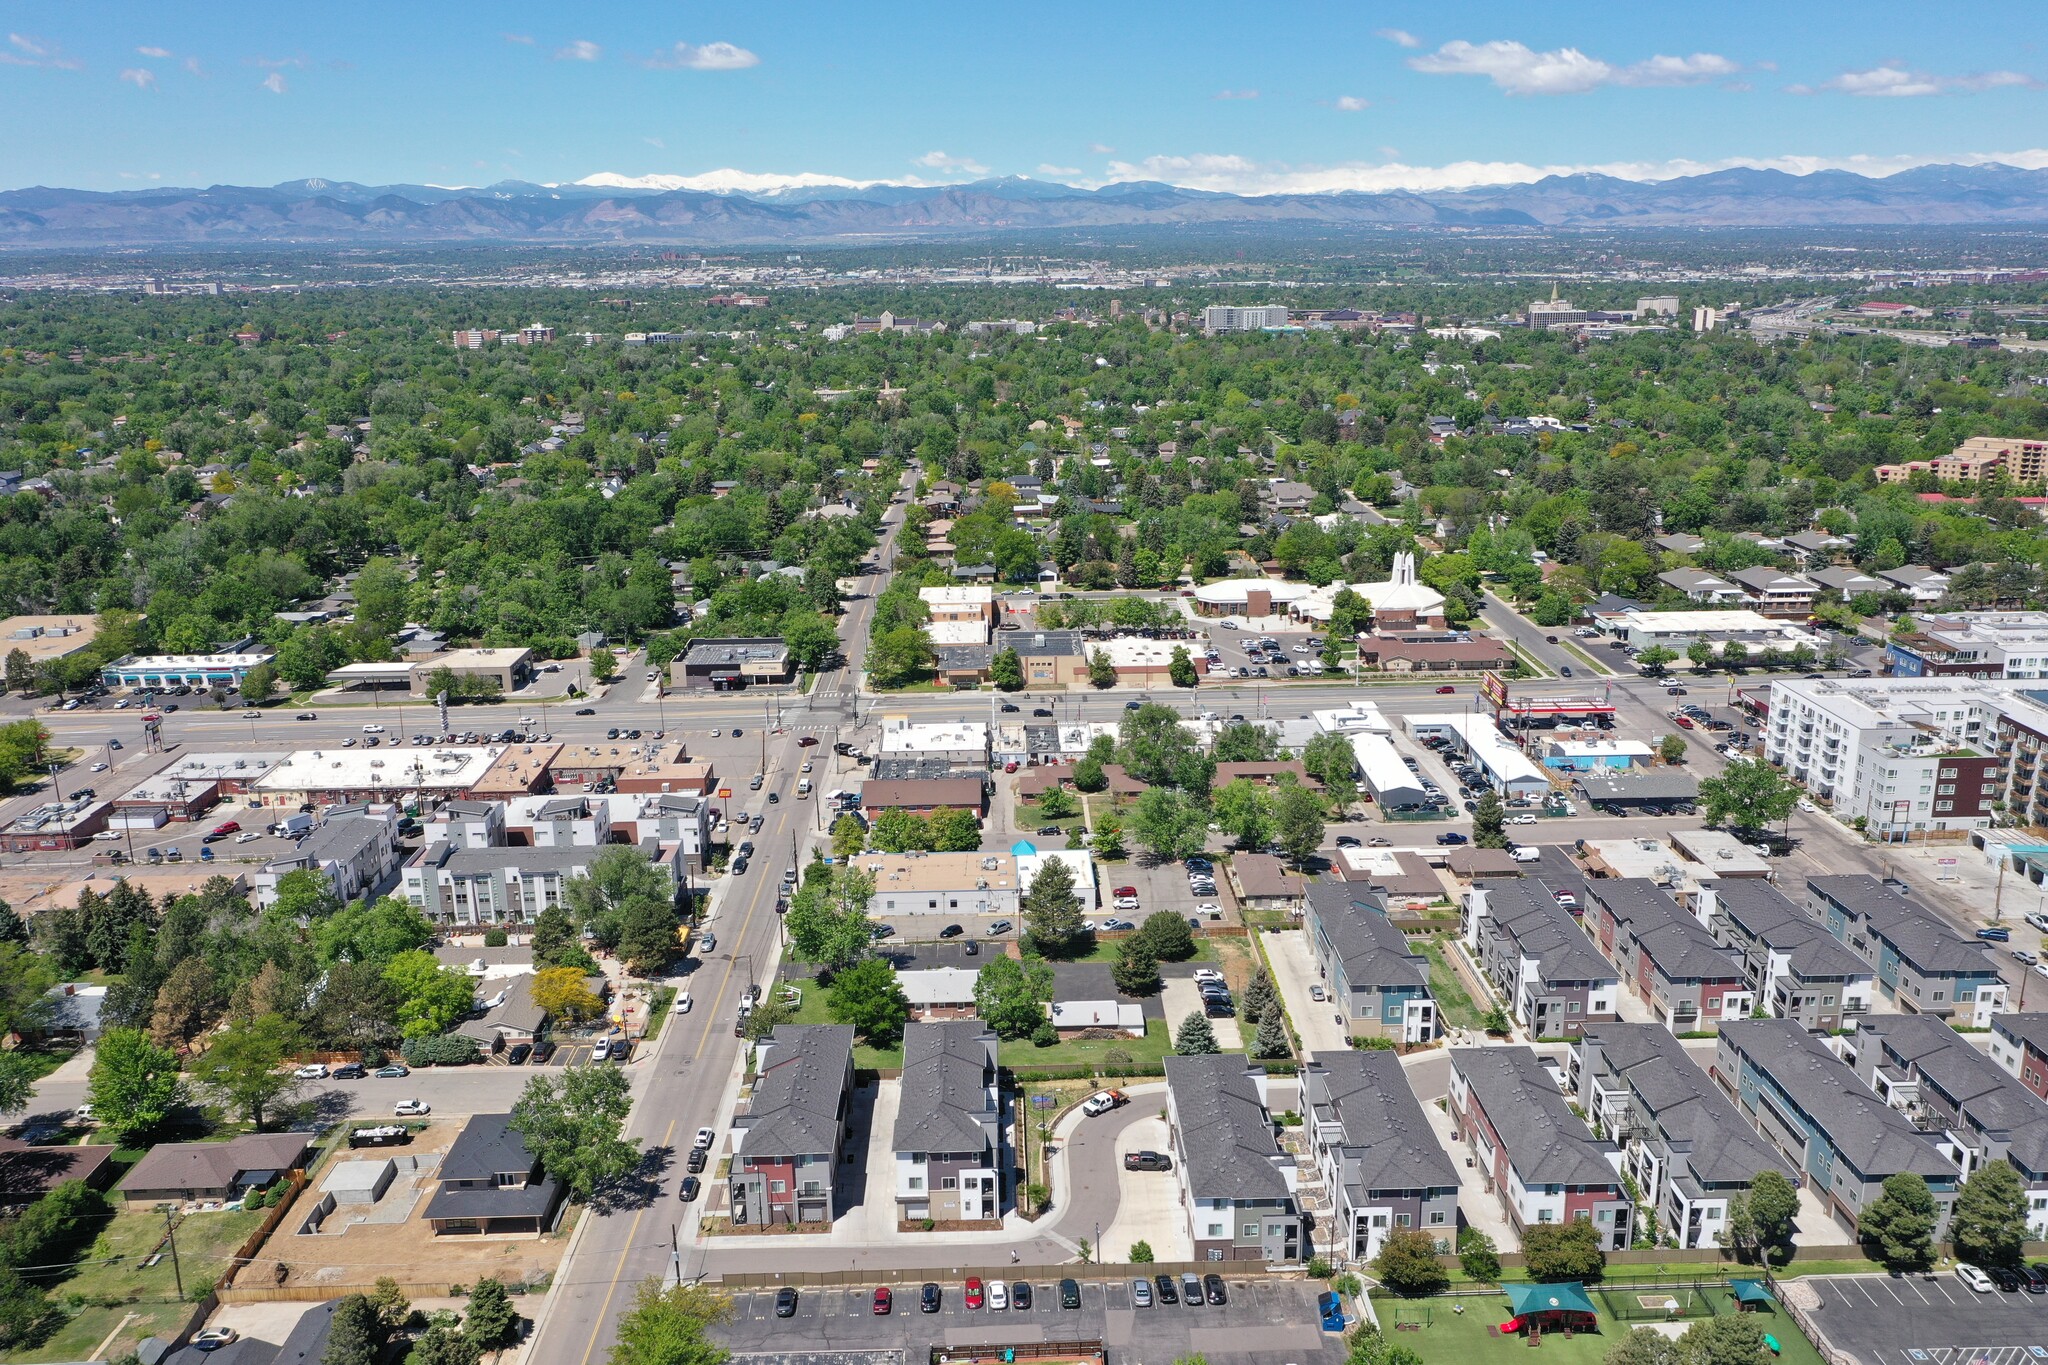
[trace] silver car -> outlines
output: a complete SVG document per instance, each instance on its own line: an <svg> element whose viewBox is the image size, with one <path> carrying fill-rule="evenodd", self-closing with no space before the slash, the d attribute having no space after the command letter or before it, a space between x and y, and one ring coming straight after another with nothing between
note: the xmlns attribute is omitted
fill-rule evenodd
<svg viewBox="0 0 2048 1365"><path fill-rule="evenodd" d="M1153 1306L1153 1292L1149 1281L1141 1276L1131 1280L1131 1296L1134 1307L1147 1308Z"/></svg>

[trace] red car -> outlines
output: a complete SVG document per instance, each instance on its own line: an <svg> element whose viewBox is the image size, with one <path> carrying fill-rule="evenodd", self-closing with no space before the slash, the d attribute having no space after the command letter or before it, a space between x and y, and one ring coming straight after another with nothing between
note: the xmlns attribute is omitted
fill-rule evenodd
<svg viewBox="0 0 2048 1365"><path fill-rule="evenodd" d="M972 1310L977 1310L982 1308L984 1304L984 1291L983 1282L977 1277L969 1277L965 1282L966 1307Z"/></svg>
<svg viewBox="0 0 2048 1365"><path fill-rule="evenodd" d="M806 735L799 738L798 743L800 748L815 747L819 742L817 738L813 736Z"/></svg>
<svg viewBox="0 0 2048 1365"><path fill-rule="evenodd" d="M1137 890L1135 886L1121 886L1114 888L1113 895L1116 897L1137 897Z"/></svg>
<svg viewBox="0 0 2048 1365"><path fill-rule="evenodd" d="M211 832L216 835L227 835L239 832L242 828L237 821L229 820L215 827Z"/></svg>
<svg viewBox="0 0 2048 1365"><path fill-rule="evenodd" d="M1435 690L1437 694L1442 695L1455 694L1456 690L1455 686L1449 685L1440 685Z"/></svg>
<svg viewBox="0 0 2048 1365"><path fill-rule="evenodd" d="M1683 715L1675 717L1675 724L1684 729L1695 729L1695 724L1691 718Z"/></svg>
<svg viewBox="0 0 2048 1365"><path fill-rule="evenodd" d="M892 1312L893 1300L892 1291L886 1287L877 1287L874 1291L872 1305L872 1314L879 1316L888 1315Z"/></svg>

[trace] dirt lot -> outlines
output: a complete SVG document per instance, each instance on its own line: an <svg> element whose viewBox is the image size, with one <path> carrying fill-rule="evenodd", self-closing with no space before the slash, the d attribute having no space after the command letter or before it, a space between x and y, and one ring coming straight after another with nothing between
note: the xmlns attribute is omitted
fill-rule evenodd
<svg viewBox="0 0 2048 1365"><path fill-rule="evenodd" d="M320 1198L320 1189L337 1162L355 1158L438 1156L446 1152L461 1129L459 1122L435 1123L405 1147L365 1149L351 1154L345 1146L323 1162L268 1242L237 1281L252 1288L272 1285L277 1262L291 1267L286 1284L329 1287L337 1294L372 1285L379 1276L389 1276L406 1285L467 1284L488 1275L509 1283L536 1281L558 1267L570 1224L566 1219L558 1233L540 1238L456 1236L435 1239L423 1215L435 1187L430 1170L412 1178L402 1171L375 1206L339 1206L325 1221L328 1232L306 1236L297 1231ZM383 1221L351 1222L351 1217L366 1214Z"/></svg>

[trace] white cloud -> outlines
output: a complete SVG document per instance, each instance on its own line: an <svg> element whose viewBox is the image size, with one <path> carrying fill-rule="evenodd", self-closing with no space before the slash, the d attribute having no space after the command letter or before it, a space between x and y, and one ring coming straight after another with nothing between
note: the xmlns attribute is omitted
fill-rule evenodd
<svg viewBox="0 0 2048 1365"><path fill-rule="evenodd" d="M591 62L599 60L602 55L602 47L593 41L578 39L555 51L553 55L556 60L569 60Z"/></svg>
<svg viewBox="0 0 2048 1365"><path fill-rule="evenodd" d="M1036 168L1037 174L1057 178L1068 178L1080 176L1082 172L1080 168L1059 166L1049 163L1041 163Z"/></svg>
<svg viewBox="0 0 2048 1365"><path fill-rule="evenodd" d="M0 64L74 71L82 70L82 63L64 54L58 46L41 39L15 32L8 32L7 39L12 51L0 49Z"/></svg>
<svg viewBox="0 0 2048 1365"><path fill-rule="evenodd" d="M34 59L42 59L51 55L50 49L36 39L17 33L9 32L8 37L9 43L25 56Z"/></svg>
<svg viewBox="0 0 2048 1365"><path fill-rule="evenodd" d="M1098 142L1089 144L1088 150L1093 154L1102 155L1113 155L1116 149L1112 146Z"/></svg>
<svg viewBox="0 0 2048 1365"><path fill-rule="evenodd" d="M274 71L261 82L261 87L274 94L281 95L287 92L288 86L286 79L282 73Z"/></svg>
<svg viewBox="0 0 2048 1365"><path fill-rule="evenodd" d="M145 68L124 68L119 74L119 80L135 85L138 89L147 90L155 88L156 78L153 72Z"/></svg>
<svg viewBox="0 0 2048 1365"><path fill-rule="evenodd" d="M1254 100L1259 99L1259 91L1255 89L1241 89L1237 90L1225 89L1215 94L1212 98L1221 101Z"/></svg>
<svg viewBox="0 0 2048 1365"><path fill-rule="evenodd" d="M665 149L665 143L663 139L655 136L643 136L642 141L658 149Z"/></svg>
<svg viewBox="0 0 2048 1365"><path fill-rule="evenodd" d="M274 69L303 68L309 64L304 56L294 56L283 58L274 58L260 55L249 59L247 64L264 69Z"/></svg>
<svg viewBox="0 0 2048 1365"><path fill-rule="evenodd" d="M195 76L202 77L207 75L198 57L192 55L184 60L183 65L187 72Z"/></svg>
<svg viewBox="0 0 2048 1365"><path fill-rule="evenodd" d="M813 173L786 175L771 173L752 173L726 168L696 175L652 174L633 177L607 172L585 177L573 183L586 187L723 193L740 192L757 193L788 189L819 188L858 188L901 182L853 179Z"/></svg>
<svg viewBox="0 0 2048 1365"><path fill-rule="evenodd" d="M1616 66L1571 47L1539 52L1511 39L1476 44L1455 39L1442 45L1436 52L1407 59L1409 67L1424 74L1483 76L1509 95L1560 95L1585 93L1604 86L1654 87L1695 85L1728 78L1742 69L1736 62L1716 54L1698 53L1687 56L1657 55L1629 66Z"/></svg>
<svg viewBox="0 0 2048 1365"><path fill-rule="evenodd" d="M969 157L955 157L941 150L934 150L914 159L913 164L937 170L982 175L988 174L989 168Z"/></svg>
<svg viewBox="0 0 2048 1365"><path fill-rule="evenodd" d="M166 59L172 57L173 53L169 50L158 46L138 46L135 51L142 56L154 59Z"/></svg>
<svg viewBox="0 0 2048 1365"><path fill-rule="evenodd" d="M502 34L503 40L508 43L526 46L536 46L536 40L532 35L519 33L506 32Z"/></svg>
<svg viewBox="0 0 2048 1365"><path fill-rule="evenodd" d="M1341 111L1350 112L1356 112L1366 110L1371 102L1361 97L1347 95L1337 98L1333 106Z"/></svg>
<svg viewBox="0 0 2048 1365"><path fill-rule="evenodd" d="M1412 49L1421 46L1421 40L1408 31L1396 28L1382 28L1375 31L1375 35L1400 47Z"/></svg>
<svg viewBox="0 0 2048 1365"><path fill-rule="evenodd" d="M1867 98L1916 98L1951 93L1975 93L1991 89L2034 86L2036 81L2024 73L2002 70L1947 77L1908 69L1896 63L1889 63L1866 70L1845 72L1817 86L1797 85L1787 87L1788 93L1806 95L1827 92Z"/></svg>
<svg viewBox="0 0 2048 1365"><path fill-rule="evenodd" d="M719 41L700 45L678 42L669 51L657 54L643 62L649 67L659 69L687 69L703 71L729 71L750 68L759 64L760 58L754 52L728 42Z"/></svg>

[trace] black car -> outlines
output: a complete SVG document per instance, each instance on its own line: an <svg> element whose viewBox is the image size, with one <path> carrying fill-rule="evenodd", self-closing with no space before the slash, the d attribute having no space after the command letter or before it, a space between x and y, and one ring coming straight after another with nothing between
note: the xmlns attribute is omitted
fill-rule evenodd
<svg viewBox="0 0 2048 1365"><path fill-rule="evenodd" d="M532 1051L532 1044L521 1042L509 1049L507 1053L507 1064L512 1065L521 1065L527 1061Z"/></svg>
<svg viewBox="0 0 2048 1365"><path fill-rule="evenodd" d="M2016 1269L2024 1281L2024 1287L2028 1292L2037 1294L2048 1293L2048 1272L2044 1272L2039 1266L2023 1265Z"/></svg>
<svg viewBox="0 0 2048 1365"><path fill-rule="evenodd" d="M345 1063L334 1068L330 1074L330 1079L345 1080L363 1079L366 1073L365 1068L359 1063Z"/></svg>
<svg viewBox="0 0 2048 1365"><path fill-rule="evenodd" d="M964 946L964 955L969 956L977 956L980 952L979 943L973 940L968 940Z"/></svg>
<svg viewBox="0 0 2048 1365"><path fill-rule="evenodd" d="M1012 713L1017 712L1020 708L1013 703L1005 702L1001 704L1001 711L1005 713Z"/></svg>
<svg viewBox="0 0 2048 1365"><path fill-rule="evenodd" d="M1435 842L1439 845L1447 846L1462 845L1468 842L1467 835L1453 831L1441 833L1436 836Z"/></svg>
<svg viewBox="0 0 2048 1365"><path fill-rule="evenodd" d="M790 1318L794 1316L798 1301L798 1292L793 1288L785 1286L777 1290L775 1301L775 1315L780 1318Z"/></svg>
<svg viewBox="0 0 2048 1365"><path fill-rule="evenodd" d="M541 1065L548 1061L556 1049L556 1044L550 1039L543 1039L535 1041L529 1061L535 1065Z"/></svg>
<svg viewBox="0 0 2048 1365"><path fill-rule="evenodd" d="M612 727L607 730L606 735L607 739L615 740L620 738L621 731L616 727Z"/></svg>
<svg viewBox="0 0 2048 1365"><path fill-rule="evenodd" d="M1032 1307L1032 1285L1027 1281L1020 1280L1012 1283L1010 1296L1013 1309L1021 1311L1028 1310Z"/></svg>
<svg viewBox="0 0 2048 1365"><path fill-rule="evenodd" d="M965 932L964 927L956 923L944 927L940 932L941 939L949 939L962 936Z"/></svg>
<svg viewBox="0 0 2048 1365"><path fill-rule="evenodd" d="M1036 718L1050 718L1054 715L1050 708L1033 708L1032 715Z"/></svg>
<svg viewBox="0 0 2048 1365"><path fill-rule="evenodd" d="M748 858L743 854L731 862L730 869L733 875L742 875L747 871L749 864Z"/></svg>
<svg viewBox="0 0 2048 1365"><path fill-rule="evenodd" d="M1173 1276L1166 1274L1159 1274L1154 1276L1155 1294L1158 1302L1163 1305L1177 1305L1179 1301L1177 1286Z"/></svg>
<svg viewBox="0 0 2048 1365"><path fill-rule="evenodd" d="M587 716L596 714L594 708L590 707L582 707L575 710L574 714L578 716Z"/></svg>
<svg viewBox="0 0 2048 1365"><path fill-rule="evenodd" d="M679 1187L679 1198L684 1202L693 1202L698 1196L701 1189L701 1183L696 1175L686 1175Z"/></svg>
<svg viewBox="0 0 2048 1365"><path fill-rule="evenodd" d="M779 793L771 791L768 795L768 801L770 805L779 804Z"/></svg>
<svg viewBox="0 0 2048 1365"><path fill-rule="evenodd" d="M2018 1292L2025 1282L2021 1276L2005 1266L1992 1266L1985 1268L2000 1290L2006 1292Z"/></svg>
<svg viewBox="0 0 2048 1365"><path fill-rule="evenodd" d="M1063 1278L1059 1283L1060 1301L1062 1309L1075 1310L1081 1308L1081 1292L1077 1281L1071 1278Z"/></svg>
<svg viewBox="0 0 2048 1365"><path fill-rule="evenodd" d="M1040 828L1039 833L1043 836L1057 836L1065 834L1062 826L1056 825L1047 825Z"/></svg>
<svg viewBox="0 0 2048 1365"><path fill-rule="evenodd" d="M706 1167L708 1159L708 1152L706 1148L700 1147L693 1147L687 1157L686 1168L691 1174L701 1174Z"/></svg>
<svg viewBox="0 0 2048 1365"><path fill-rule="evenodd" d="M1221 1306L1227 1304L1227 1295L1224 1281L1219 1275L1212 1273L1203 1277L1203 1284L1208 1304Z"/></svg>
<svg viewBox="0 0 2048 1365"><path fill-rule="evenodd" d="M937 1282L926 1282L922 1287L920 1295L920 1311L924 1313L938 1313L942 1305L942 1290Z"/></svg>

